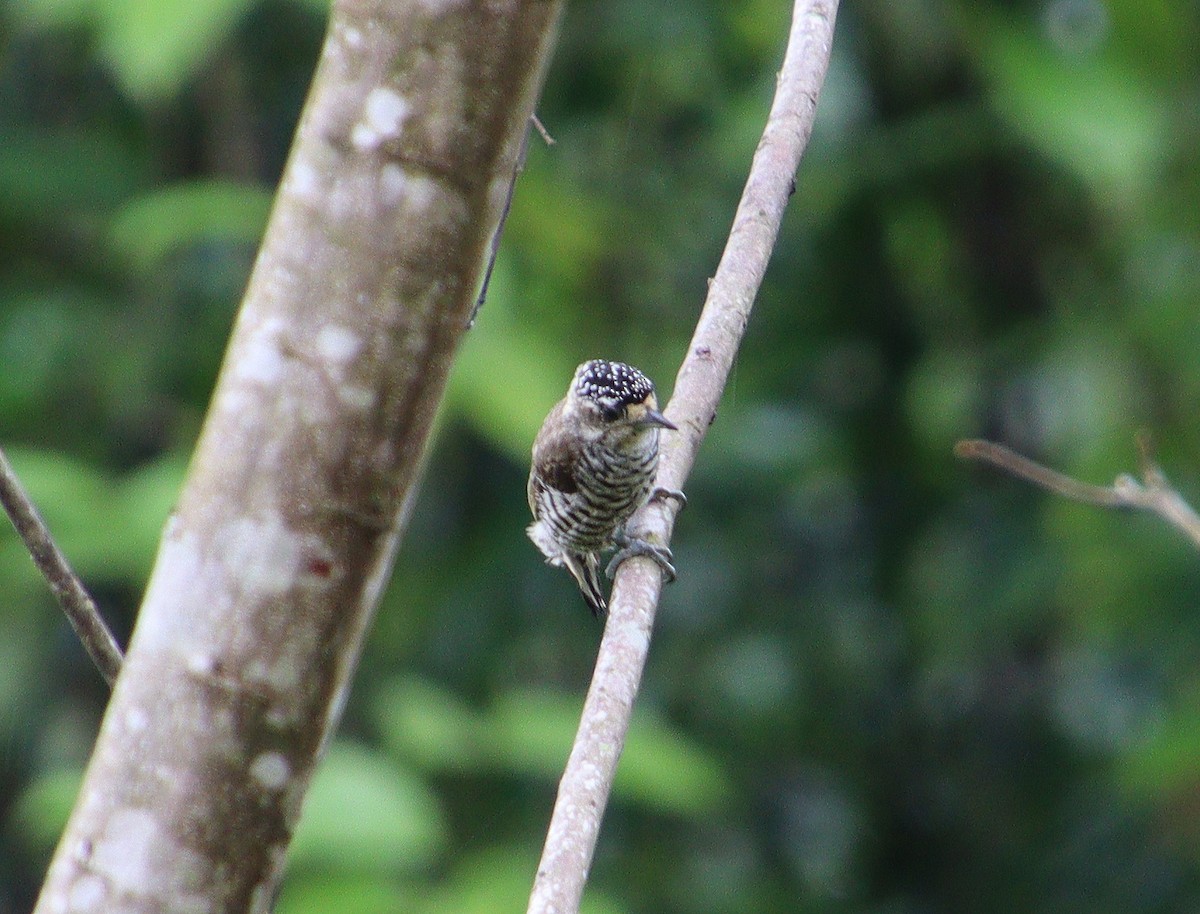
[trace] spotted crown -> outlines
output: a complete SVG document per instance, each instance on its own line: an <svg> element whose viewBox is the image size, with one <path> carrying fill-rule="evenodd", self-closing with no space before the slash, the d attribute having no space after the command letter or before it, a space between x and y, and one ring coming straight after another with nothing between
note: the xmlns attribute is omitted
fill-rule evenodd
<svg viewBox="0 0 1200 914"><path fill-rule="evenodd" d="M655 389L653 383L639 370L623 363L597 359L585 363L577 370L575 390L577 395L597 402L606 400L625 405L644 402Z"/></svg>

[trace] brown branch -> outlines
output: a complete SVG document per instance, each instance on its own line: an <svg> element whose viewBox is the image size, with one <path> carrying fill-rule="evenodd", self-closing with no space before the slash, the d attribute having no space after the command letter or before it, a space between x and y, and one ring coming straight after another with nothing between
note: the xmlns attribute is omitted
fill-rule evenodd
<svg viewBox="0 0 1200 914"><path fill-rule="evenodd" d="M60 606L101 674L110 686L115 682L122 663L122 655L115 639L103 620L98 608L54 541L47 527L20 483L5 453L0 448L0 501L38 568L44 576Z"/></svg>
<svg viewBox="0 0 1200 914"><path fill-rule="evenodd" d="M1152 457L1147 436L1141 434L1138 439L1142 477L1141 481L1128 474L1119 475L1113 485L1108 487L1085 483L1048 468L1000 444L984 440L965 440L957 443L953 452L960 458L981 461L1060 496L1079 502L1106 508L1142 510L1157 515L1189 538L1195 547L1200 548L1200 518L1178 491L1171 487Z"/></svg>
<svg viewBox="0 0 1200 914"><path fill-rule="evenodd" d="M676 380L673 396L665 411L681 431L665 435L657 485L681 491L713 419L772 250L801 155L811 132L819 92L829 60L837 0L797 0L786 52L768 122L756 152L724 254L711 283L703 312ZM577 736L563 776L528 908L530 914L577 912L647 655L662 579L658 565L644 557L622 563L614 584L608 620ZM654 500L631 519L630 532L662 545L669 543L679 505L675 499Z"/></svg>

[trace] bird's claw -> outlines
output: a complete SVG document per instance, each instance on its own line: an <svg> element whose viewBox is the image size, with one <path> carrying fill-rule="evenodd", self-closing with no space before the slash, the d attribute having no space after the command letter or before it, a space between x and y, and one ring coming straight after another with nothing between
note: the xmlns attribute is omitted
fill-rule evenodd
<svg viewBox="0 0 1200 914"><path fill-rule="evenodd" d="M622 536L619 542L621 547L606 566L605 574L610 580L614 578L618 567L627 559L637 556L645 556L655 561L663 572L667 584L676 581L677 575L673 562L673 555L669 548L656 545L642 539Z"/></svg>
<svg viewBox="0 0 1200 914"><path fill-rule="evenodd" d="M687 506L688 500L683 491L664 487L655 487L650 494L647 501L659 501L674 500L678 503L680 511Z"/></svg>

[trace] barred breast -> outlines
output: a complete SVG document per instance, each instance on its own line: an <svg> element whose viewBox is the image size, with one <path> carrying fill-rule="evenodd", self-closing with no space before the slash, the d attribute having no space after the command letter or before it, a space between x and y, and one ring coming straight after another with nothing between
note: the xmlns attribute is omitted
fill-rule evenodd
<svg viewBox="0 0 1200 914"><path fill-rule="evenodd" d="M596 552L612 546L614 534L647 498L657 469L658 457L657 440L652 446L635 453L625 453L602 447L584 449L576 468L577 491L570 494L548 490L542 517L567 549L581 553Z"/></svg>

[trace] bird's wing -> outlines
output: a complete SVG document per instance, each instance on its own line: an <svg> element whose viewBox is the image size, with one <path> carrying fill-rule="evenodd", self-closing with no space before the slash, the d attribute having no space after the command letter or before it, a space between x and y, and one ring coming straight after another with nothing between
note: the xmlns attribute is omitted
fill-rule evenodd
<svg viewBox="0 0 1200 914"><path fill-rule="evenodd" d="M538 496L543 489L551 489L571 495L579 490L574 471L579 458L580 444L579 438L557 420L562 408L561 402L551 412L538 435L533 447L531 472L527 490L531 510L536 519L538 515Z"/></svg>

